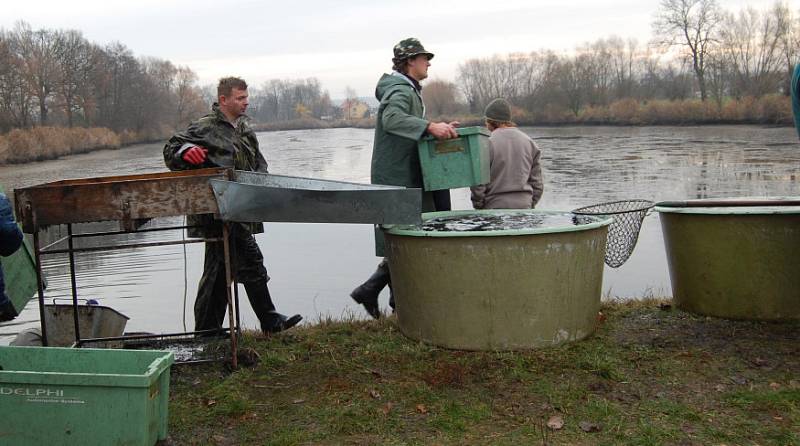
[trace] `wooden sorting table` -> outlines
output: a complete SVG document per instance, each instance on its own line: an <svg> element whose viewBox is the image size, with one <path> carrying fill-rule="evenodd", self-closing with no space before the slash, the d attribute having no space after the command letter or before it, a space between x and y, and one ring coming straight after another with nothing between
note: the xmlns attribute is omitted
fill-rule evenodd
<svg viewBox="0 0 800 446"><path fill-rule="evenodd" d="M43 345L48 345L44 309L44 286L41 263L41 255L68 253L73 306L76 342L87 341L116 340L125 338L80 339L78 310L78 300L75 266L75 253L215 241L220 238L192 239L116 244L78 248L73 245L75 239L147 232L188 229L189 225L142 229L144 222L156 218L204 214L219 214L218 206L209 182L213 179L230 180L234 174L231 169L214 168L136 175L113 176L59 181L14 190L16 214L25 232L33 235ZM231 266L231 248L228 241L229 223L223 221L223 235L221 239L224 245L227 288L229 326L226 330L230 335L232 366L237 367L237 338L240 333L238 293ZM120 227L118 231L73 234L73 224L100 221L120 221ZM68 235L46 246L41 246L40 231L52 225L66 225ZM205 334L200 332L185 332L172 335ZM67 248L61 248L65 241Z"/></svg>

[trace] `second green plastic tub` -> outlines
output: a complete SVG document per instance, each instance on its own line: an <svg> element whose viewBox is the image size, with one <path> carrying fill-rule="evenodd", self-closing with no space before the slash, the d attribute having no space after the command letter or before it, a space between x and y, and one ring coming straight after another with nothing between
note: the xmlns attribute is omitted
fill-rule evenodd
<svg viewBox="0 0 800 446"><path fill-rule="evenodd" d="M655 209L660 215L674 299L679 308L699 314L732 319L759 320L800 320L800 262L796 259L800 247L800 206L720 206L725 200L691 200L691 206L666 206L660 203ZM718 205L703 207L704 202L714 201Z"/></svg>

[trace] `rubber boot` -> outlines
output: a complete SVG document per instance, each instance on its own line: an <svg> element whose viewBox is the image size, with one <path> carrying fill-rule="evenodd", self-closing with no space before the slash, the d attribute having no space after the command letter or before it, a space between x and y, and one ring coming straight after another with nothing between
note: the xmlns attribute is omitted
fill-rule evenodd
<svg viewBox="0 0 800 446"><path fill-rule="evenodd" d="M258 281L244 283L248 298L253 309L260 322L263 333L275 333L286 330L296 325L302 320L302 316L298 314L288 317L275 311L275 307L272 301L266 280Z"/></svg>
<svg viewBox="0 0 800 446"><path fill-rule="evenodd" d="M364 306L365 309L374 319L380 319L380 311L378 303L378 298L382 289L390 283L390 275L387 261L383 260L378 266L375 272L362 284L352 291L350 295L352 299Z"/></svg>
<svg viewBox="0 0 800 446"><path fill-rule="evenodd" d="M280 332L291 328L298 324L303 318L298 314L288 317L275 311L267 313L267 320L261 323L262 328L262 332L271 334Z"/></svg>

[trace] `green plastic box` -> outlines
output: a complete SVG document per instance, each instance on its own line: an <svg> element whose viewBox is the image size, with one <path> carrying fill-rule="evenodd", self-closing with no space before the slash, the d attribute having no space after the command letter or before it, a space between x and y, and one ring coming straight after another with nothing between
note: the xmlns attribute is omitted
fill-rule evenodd
<svg viewBox="0 0 800 446"><path fill-rule="evenodd" d="M489 152L489 131L482 127L466 127L457 129L459 138L444 140L437 140L430 136L422 139L418 144L419 154L423 176L424 189L428 191L466 187L488 183L490 179Z"/></svg>
<svg viewBox="0 0 800 446"><path fill-rule="evenodd" d="M174 360L173 353L164 351L54 348L56 347L0 347L0 444L25 446L54 445L101 445L150 446L167 437L169 378L170 367Z"/></svg>

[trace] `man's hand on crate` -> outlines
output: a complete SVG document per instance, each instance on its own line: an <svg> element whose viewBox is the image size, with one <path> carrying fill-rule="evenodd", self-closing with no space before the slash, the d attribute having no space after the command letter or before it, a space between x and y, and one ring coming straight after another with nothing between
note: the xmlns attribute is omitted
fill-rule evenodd
<svg viewBox="0 0 800 446"><path fill-rule="evenodd" d="M449 123L439 122L431 122L428 124L427 131L428 133L437 139L446 139L457 138L458 136L456 128L453 124L458 125L458 122Z"/></svg>

